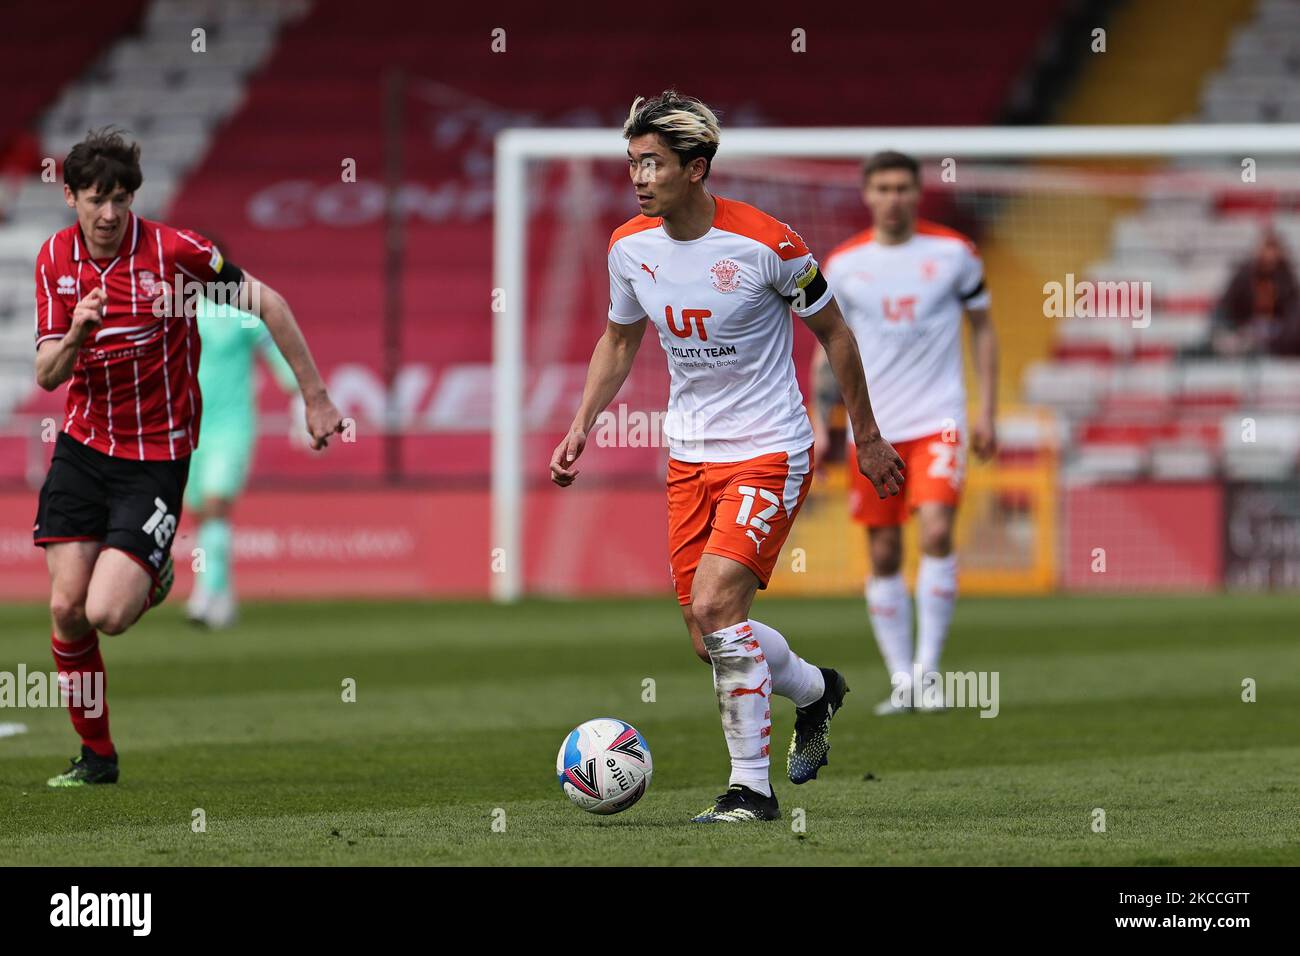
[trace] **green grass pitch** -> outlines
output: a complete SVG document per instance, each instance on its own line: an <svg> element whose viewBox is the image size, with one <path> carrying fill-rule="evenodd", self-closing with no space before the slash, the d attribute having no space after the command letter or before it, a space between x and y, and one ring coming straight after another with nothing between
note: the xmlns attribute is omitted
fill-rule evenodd
<svg viewBox="0 0 1300 956"><path fill-rule="evenodd" d="M336 603L248 606L237 631L210 634L186 627L175 604L161 607L125 636L105 640L114 735L122 755L120 785L51 793L43 784L78 749L65 711L0 709L0 722L25 722L29 733L0 739L0 864L1113 864L1300 864L1300 791L1298 597L1180 596L961 600L945 667L1000 672L1001 714L984 720L974 711L883 718L870 715L888 688L859 600L758 600L755 615L786 633L801 657L843 669L853 691L834 726L831 763L816 781L796 789L784 780L784 754L794 715L788 700L774 703L774 779L785 819L765 825L698 827L686 822L726 785L727 761L708 669L693 657L673 601L528 602L506 609L475 603ZM584 719L618 715L641 729L654 754L655 774L645 800L623 814L601 819L572 807L554 781L554 758L565 732ZM34 605L0 608L0 670L51 667L45 611ZM1244 678L1258 681L1258 702L1241 701ZM357 702L342 702L344 679L356 680ZM1105 809L1106 832L1092 832L1094 807ZM190 827L196 808L206 814L206 833ZM655 701L642 701L644 678L654 679ZM796 808L803 810L804 832L790 826Z"/></svg>

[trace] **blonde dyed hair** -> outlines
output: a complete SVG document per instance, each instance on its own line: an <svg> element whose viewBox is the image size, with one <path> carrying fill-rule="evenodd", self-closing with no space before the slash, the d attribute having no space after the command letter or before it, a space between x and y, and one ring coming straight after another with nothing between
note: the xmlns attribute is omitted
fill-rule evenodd
<svg viewBox="0 0 1300 956"><path fill-rule="evenodd" d="M720 124L714 111L697 99L681 95L674 90L667 90L653 98L637 97L632 104L623 128L623 137L629 140L637 136L656 133L662 137L671 151L678 156L683 166L699 156L706 160L705 179L711 169L711 163L720 143Z"/></svg>

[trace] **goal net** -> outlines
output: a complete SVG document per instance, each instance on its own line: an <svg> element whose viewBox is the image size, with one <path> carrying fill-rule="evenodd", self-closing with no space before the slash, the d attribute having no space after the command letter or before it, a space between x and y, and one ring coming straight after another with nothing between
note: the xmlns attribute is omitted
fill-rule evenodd
<svg viewBox="0 0 1300 956"><path fill-rule="evenodd" d="M1073 507L1070 497L1096 481L1204 477L1196 458L1214 444L1223 409L1208 399L1202 415L1170 416L1169 403L1192 367L1210 395L1235 365L1196 360L1207 353L1212 308L1235 267L1270 229L1300 252L1300 174L1276 156L1298 146L1286 127L1188 127L1071 129L727 130L708 183L711 192L755 205L797 229L818 259L871 223L861 197L861 160L880 148L902 149L922 160L922 216L969 235L982 253L1001 353L999 392L1001 453L993 463L969 462L957 533L963 592L1022 593L1052 589L1075 573L1081 534L1102 534L1159 580L1162 554L1146 550L1140 498L1130 507ZM608 291L606 255L610 232L635 213L620 136L610 131L510 130L498 139L494 248L493 581L495 597L665 591L668 587L662 415L667 396L667 366L653 332L648 330L631 377L590 436L577 483L561 491L548 481L547 461L576 411L591 350L605 326ZM862 532L847 519L848 466L844 454L840 445L822 466L771 583L772 594L858 594L866 572ZM796 321L795 360L805 395L814 337ZM967 354L967 391L973 407L978 390ZM1153 454L1176 473L1152 474Z"/></svg>

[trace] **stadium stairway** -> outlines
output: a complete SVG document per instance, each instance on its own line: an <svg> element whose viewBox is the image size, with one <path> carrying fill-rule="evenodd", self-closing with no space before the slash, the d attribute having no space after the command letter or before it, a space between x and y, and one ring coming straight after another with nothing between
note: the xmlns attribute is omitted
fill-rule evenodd
<svg viewBox="0 0 1300 956"><path fill-rule="evenodd" d="M1210 3L1189 3L1185 0L1144 0L1119 6L1106 29L1105 53L1085 53L1092 61L1054 121L1065 124L1174 123L1188 118L1196 112L1205 79L1223 61L1232 33L1255 13L1256 0L1216 0Z"/></svg>
<svg viewBox="0 0 1300 956"><path fill-rule="evenodd" d="M1251 13L1254 0L1228 0L1222 3L1196 4L1196 17L1188 16L1187 4L1178 0L1145 0L1120 6L1106 29L1106 52L1091 52L1092 33L1070 39L1070 47L1086 65L1053 121L1073 125L1177 122L1194 112L1205 76L1223 59L1231 31ZM997 313L1003 334L1003 399L1012 404L1021 397L1020 386L1031 364L1048 357L1058 336L1056 324L1043 316L1042 276L1061 281L1067 272L1082 277L1090 263L1105 259L1117 217L1136 208L1136 199L1098 197L1088 205L1078 202L1061 203L1035 197L1008 204L982 249L991 288L997 291ZM1049 240L1065 229L1068 222L1069 247ZM1152 165L1135 162L1126 167L1139 171Z"/></svg>
<svg viewBox="0 0 1300 956"><path fill-rule="evenodd" d="M67 26L85 6L67 3L22 7L21 22L10 27L0 45L0 76L19 68L31 70L15 88L24 91L15 114L6 109L0 128L0 144L9 130L35 128L40 154L60 161L88 129L114 124L142 141L145 184L133 207L142 217L163 217L181 180L210 148L217 130L242 99L247 76L261 65L274 45L280 23L304 11L302 0L216 2L212 0L152 0L98 5L94 30ZM0 230L0 427L16 409L33 414L49 413L55 405L33 385L31 366L32 263L38 244L69 221L59 182L43 182L34 163L18 176ZM61 32L59 56L29 44L29 37L56 29ZM9 454L0 478L18 478L25 454ZM22 436L0 435L0 441L17 449L23 442ZM203 28L203 49L195 49L194 29ZM68 64L85 64L68 79ZM100 23L114 24L105 35ZM32 83L32 74L49 82Z"/></svg>
<svg viewBox="0 0 1300 956"><path fill-rule="evenodd" d="M1072 436L1065 473L1085 479L1257 477L1290 475L1297 465L1298 441L1287 420L1300 392L1300 361L1270 358L1257 362L1172 359L1181 352L1206 343L1210 312L1234 265L1250 252L1266 224L1276 230L1294 254L1300 250L1300 171L1271 170L1274 187L1263 191L1242 185L1235 161L1227 168L1208 160L1131 163L1128 168L1148 176L1148 183L1122 198L1098 199L1090 219L1089 241L1078 270L1087 278L1142 278L1151 281L1157 302L1156 324L1137 333L1125 320L1067 319L1043 325L1052 332L1044 357L1025 368L1026 398L1061 410ZM1106 69L1091 69L1061 114L1064 121L1084 123L1117 117L1134 122L1263 122L1296 118L1287 112L1297 81L1296 55L1300 52L1300 8L1282 0L1207 6L1194 25L1178 20L1178 4L1158 2L1126 6L1109 29ZM1262 435L1247 446L1237 437L1244 414L1257 421ZM1151 89L1151 96L1132 97L1133 88Z"/></svg>

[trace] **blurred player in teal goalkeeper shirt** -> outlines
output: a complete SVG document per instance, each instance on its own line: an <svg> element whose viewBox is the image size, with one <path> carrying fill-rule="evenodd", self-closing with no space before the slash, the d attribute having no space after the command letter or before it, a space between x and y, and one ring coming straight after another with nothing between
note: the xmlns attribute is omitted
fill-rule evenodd
<svg viewBox="0 0 1300 956"><path fill-rule="evenodd" d="M266 326L254 315L204 299L195 308L202 346L198 379L203 400L204 419L198 448L192 457L185 503L200 520L197 546L204 551L204 570L196 575L195 587L186 606L189 620L215 628L229 627L236 621L237 609L231 571L231 510L247 481L258 424L254 376L255 356L260 352L280 386L288 393L297 389L293 372L278 351Z"/></svg>

